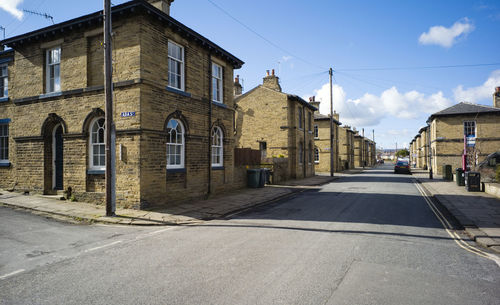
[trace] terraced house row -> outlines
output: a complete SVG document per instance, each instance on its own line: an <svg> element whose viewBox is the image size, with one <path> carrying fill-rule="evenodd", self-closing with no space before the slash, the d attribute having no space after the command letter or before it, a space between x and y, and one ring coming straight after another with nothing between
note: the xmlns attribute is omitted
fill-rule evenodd
<svg viewBox="0 0 500 305"><path fill-rule="evenodd" d="M421 128L410 144L410 154L411 162L417 167L425 169L432 169L434 173L442 175L443 165L451 165L453 169L465 166L467 170L477 170L482 166L490 166L494 168L496 164L488 164L484 163L488 156L500 151L500 87L496 87L493 97L493 102L491 106L462 102L432 114L427 121L427 125Z"/></svg>

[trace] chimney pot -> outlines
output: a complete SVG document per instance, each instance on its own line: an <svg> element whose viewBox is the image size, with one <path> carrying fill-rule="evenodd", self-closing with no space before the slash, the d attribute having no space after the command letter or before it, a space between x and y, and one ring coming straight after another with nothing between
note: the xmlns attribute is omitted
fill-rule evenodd
<svg viewBox="0 0 500 305"><path fill-rule="evenodd" d="M266 70L266 75L269 76L270 75L269 70Z"/></svg>
<svg viewBox="0 0 500 305"><path fill-rule="evenodd" d="M495 89L495 93L493 95L493 107L500 108L500 87L496 87Z"/></svg>
<svg viewBox="0 0 500 305"><path fill-rule="evenodd" d="M275 74L275 70L273 68L272 70L272 76L276 75Z"/></svg>

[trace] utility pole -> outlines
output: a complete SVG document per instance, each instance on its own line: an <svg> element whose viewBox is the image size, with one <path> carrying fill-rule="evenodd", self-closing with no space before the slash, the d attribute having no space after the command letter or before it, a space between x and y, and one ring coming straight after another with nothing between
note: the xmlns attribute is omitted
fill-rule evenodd
<svg viewBox="0 0 500 305"><path fill-rule="evenodd" d="M362 134L361 151L361 155L362 165L364 169L365 167L366 160L365 156L366 152L365 141L365 135L364 128L362 128Z"/></svg>
<svg viewBox="0 0 500 305"><path fill-rule="evenodd" d="M111 4L110 0L104 0L104 74L105 84L104 88L105 94L105 127L106 141L105 145L106 169L105 173L106 189L106 216L115 216L115 203L116 199L115 190L115 160L116 156L115 151L115 129L113 121L113 103L112 99L113 95L112 80L112 64L111 33L112 29L111 20Z"/></svg>
<svg viewBox="0 0 500 305"><path fill-rule="evenodd" d="M333 86L332 84L333 70L331 67L329 70L330 96L330 146L330 176L333 177L334 175L334 148L333 117Z"/></svg>

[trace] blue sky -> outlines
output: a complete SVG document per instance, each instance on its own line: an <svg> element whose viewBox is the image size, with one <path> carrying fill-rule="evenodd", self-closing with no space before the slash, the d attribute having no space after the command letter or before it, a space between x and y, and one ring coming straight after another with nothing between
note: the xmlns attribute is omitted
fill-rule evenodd
<svg viewBox="0 0 500 305"><path fill-rule="evenodd" d="M397 141L399 147L407 145L430 114L461 101L491 105L494 87L500 85L500 41L498 37L500 26L500 1L343 1L321 0L314 1L268 0L239 1L229 0L175 0L171 9L172 16L200 33L241 59L246 63L242 69L235 71L244 80L244 91L249 90L261 83L266 70L275 69L280 78L283 91L307 98L313 95L322 102L320 110L324 113L329 113L328 68L334 68L334 109L340 113L340 120L370 135L373 128L378 146L392 149ZM72 1L42 0L0 0L0 26L6 27L6 36L10 37L49 25L51 21L38 16L26 14L20 16L19 10L26 9L52 15L57 23L102 9L102 0ZM444 68L423 68L438 66L494 64L485 66ZM382 70L363 70L367 68L382 68ZM113 0L115 5L126 1Z"/></svg>

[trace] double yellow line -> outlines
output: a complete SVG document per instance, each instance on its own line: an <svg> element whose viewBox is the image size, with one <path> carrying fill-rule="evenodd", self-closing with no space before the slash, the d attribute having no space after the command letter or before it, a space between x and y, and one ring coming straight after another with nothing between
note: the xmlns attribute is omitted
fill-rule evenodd
<svg viewBox="0 0 500 305"><path fill-rule="evenodd" d="M475 254L482 257L492 260L500 267L500 258L497 256L483 251L477 248L472 246L466 242L454 231L452 226L444 216L435 205L423 189L423 188L418 182L414 181L415 186L419 191L425 200L427 204L431 210L435 215L442 225L449 236L454 240L457 245L465 250Z"/></svg>

